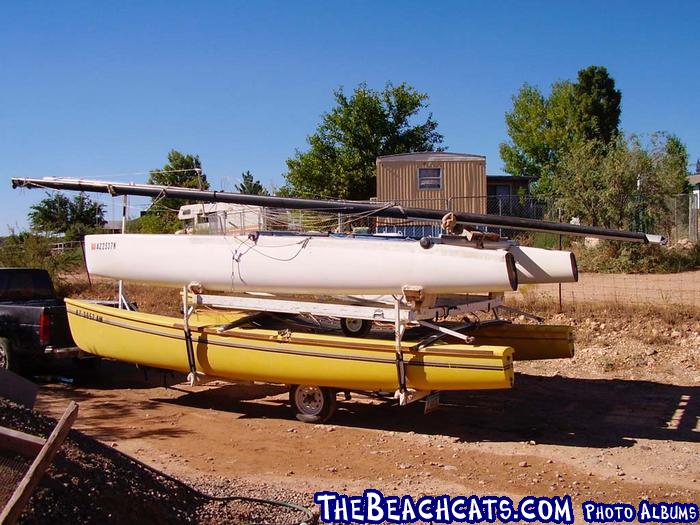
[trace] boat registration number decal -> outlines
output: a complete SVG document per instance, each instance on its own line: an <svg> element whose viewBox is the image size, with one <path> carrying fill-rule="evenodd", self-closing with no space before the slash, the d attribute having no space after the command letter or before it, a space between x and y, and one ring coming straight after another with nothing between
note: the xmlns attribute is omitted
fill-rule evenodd
<svg viewBox="0 0 700 525"><path fill-rule="evenodd" d="M92 312L80 310L75 310L75 315L91 320L97 321L99 322L103 322L103 317L100 315Z"/></svg>
<svg viewBox="0 0 700 525"><path fill-rule="evenodd" d="M103 242L97 242L91 243L91 250L112 250L116 249L116 242L112 241L107 241Z"/></svg>

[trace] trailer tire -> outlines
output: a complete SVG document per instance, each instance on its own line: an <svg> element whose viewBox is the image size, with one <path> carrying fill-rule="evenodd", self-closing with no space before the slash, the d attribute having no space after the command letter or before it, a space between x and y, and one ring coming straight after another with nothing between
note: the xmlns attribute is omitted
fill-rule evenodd
<svg viewBox="0 0 700 525"><path fill-rule="evenodd" d="M11 343L9 339L5 338L0 338L0 369L10 370L14 370L15 368L14 358L12 356L11 347Z"/></svg>
<svg viewBox="0 0 700 525"><path fill-rule="evenodd" d="M337 408L336 391L328 387L320 387L313 385L291 385L290 390L290 403L297 419L306 423L323 423L332 417Z"/></svg>
<svg viewBox="0 0 700 525"><path fill-rule="evenodd" d="M340 322L342 331L346 336L351 337L363 338L367 336L371 330L372 326L372 322L368 320L346 318L342 318Z"/></svg>

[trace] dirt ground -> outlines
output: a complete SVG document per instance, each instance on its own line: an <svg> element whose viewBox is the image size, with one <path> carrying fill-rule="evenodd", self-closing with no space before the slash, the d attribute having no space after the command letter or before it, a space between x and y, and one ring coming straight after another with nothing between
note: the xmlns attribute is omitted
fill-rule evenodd
<svg viewBox="0 0 700 525"><path fill-rule="evenodd" d="M442 394L440 409L424 416L421 403L406 408L360 397L344 403L330 425L302 424L291 415L285 388L272 386L245 386L216 383L195 387L184 385L182 376L147 372L116 362L104 362L94 370L60 372L67 377L49 380L41 387L37 409L57 417L71 398L79 403L81 412L75 428L167 473L186 480L215 479L224 483L260 483L307 493L326 489L355 494L370 486L389 494L452 494L507 495L516 500L525 495L571 495L577 504L589 499L637 504L643 499L700 503L700 322L694 310L619 310L593 307L562 314L548 314L547 323L575 325L578 343L575 359L516 364L515 388L510 391Z"/></svg>

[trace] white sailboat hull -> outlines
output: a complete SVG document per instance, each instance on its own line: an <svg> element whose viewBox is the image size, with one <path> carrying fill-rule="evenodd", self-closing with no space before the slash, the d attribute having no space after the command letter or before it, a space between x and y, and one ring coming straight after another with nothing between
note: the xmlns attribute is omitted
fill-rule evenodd
<svg viewBox="0 0 700 525"><path fill-rule="evenodd" d="M519 284L554 283L576 282L578 278L578 272L575 258L572 252L557 250L516 246L512 246L508 251L515 257Z"/></svg>
<svg viewBox="0 0 700 525"><path fill-rule="evenodd" d="M198 282L207 290L229 293L248 292L263 292L287 294L346 295L371 294L401 294L404 286L420 286L427 294L498 292L517 289L517 277L513 256L504 250L493 250L436 244L429 249L423 249L417 241L401 239L391 240L376 238L341 238L321 236L260 235L254 240L246 236L117 234L113 235L90 235L85 238L87 267L90 274L134 282L176 287Z"/></svg>

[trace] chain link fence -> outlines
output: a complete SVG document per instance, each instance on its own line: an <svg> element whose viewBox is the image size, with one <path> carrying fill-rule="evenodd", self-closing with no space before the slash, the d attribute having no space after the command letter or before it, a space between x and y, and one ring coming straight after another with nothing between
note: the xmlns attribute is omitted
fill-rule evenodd
<svg viewBox="0 0 700 525"><path fill-rule="evenodd" d="M487 214L518 217L556 222L562 222L566 217L562 209L557 206L554 200L529 195L484 196L456 197L448 199L444 210L464 209L464 201L484 200ZM646 233L663 234L673 243L687 239L689 242L697 243L700 236L698 216L698 196L693 194L681 194L669 198L666 203L667 214L661 220ZM514 232L498 229L506 236L512 236ZM633 229L640 231L646 230L641 223Z"/></svg>
<svg viewBox="0 0 700 525"><path fill-rule="evenodd" d="M694 194L681 194L670 199L668 206L670 213L670 228L668 234L670 240L677 242L686 239L697 244L700 233L698 219L698 196Z"/></svg>
<svg viewBox="0 0 700 525"><path fill-rule="evenodd" d="M600 301L630 304L659 304L700 306L700 270L673 273L623 274L581 273L579 283L556 285L522 285L515 294L519 299L542 298L570 303ZM251 231L249 226L254 223L254 229L356 233L377 233L406 237L438 236L443 232L439 223L424 221L406 221L378 218L369 213L361 214L327 213L318 211L269 209L251 206L244 220L208 220L207 233L245 233ZM552 221L565 221L563 212L551 201L528 195L505 195L497 196L455 197L448 199L427 199L394 203L406 207L454 210L474 208L474 200L480 200L478 209L484 209L488 214ZM678 195L668 200L668 219L662 231L655 230L650 232L667 235L671 246L691 249L698 240L698 197L691 195ZM55 242L33 254L27 245L0 246L5 265L12 266L34 264L47 258L53 261L74 253L79 260L79 243ZM479 227L485 230L496 232L506 237L521 239L524 244L537 245L536 234L503 228ZM555 235L550 235L546 247L556 248L558 244ZM16 257L23 254L16 251L25 251L32 257ZM232 230L232 224L237 225L238 230Z"/></svg>
<svg viewBox="0 0 700 525"><path fill-rule="evenodd" d="M629 274L581 273L578 283L535 285L524 285L510 295L516 299L528 302L532 300L560 301L571 304L598 302L639 305L660 305L700 307L700 269L675 273ZM557 222L564 221L564 213L553 201L528 195L453 197L442 202L443 206L422 206L422 201L404 201L396 203L406 207L429 207L448 210L465 209L467 201L482 200L487 214L519 217ZM696 195L683 194L670 198L667 203L668 215L659 229L647 233L662 234L668 238L670 246L684 249L696 244L700 235L699 226L698 199ZM377 232L393 233L412 236L439 235L442 231L439 224L407 222L400 224L379 222ZM496 232L508 238L528 237L522 231L490 227L479 228Z"/></svg>
<svg viewBox="0 0 700 525"><path fill-rule="evenodd" d="M196 233L242 233L263 229L298 231L326 231L349 232L357 229L380 233L416 237L442 234L441 226L435 222L378 218L369 214L350 214L303 210L283 210L250 206L244 211L212 213L200 221L208 228L200 229ZM554 201L530 195L490 195L456 197L441 199L425 199L398 201L392 203L403 207L445 210L483 209L486 214L517 217L555 222L570 220ZM691 242L698 243L698 204L696 196L685 194L669 198L666 207L668 211L663 219L647 233L663 234L673 243L686 239ZM496 232L503 236L514 237L521 235L521 231L503 228L485 227L478 228ZM640 231L646 230L640 225L632 229Z"/></svg>

